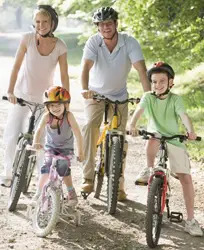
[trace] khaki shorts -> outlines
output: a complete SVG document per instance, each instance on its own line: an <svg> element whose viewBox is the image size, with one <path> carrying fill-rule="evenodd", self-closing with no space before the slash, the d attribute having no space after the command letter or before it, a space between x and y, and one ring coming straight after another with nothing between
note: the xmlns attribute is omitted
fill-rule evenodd
<svg viewBox="0 0 204 250"><path fill-rule="evenodd" d="M171 171L176 174L177 173L190 174L190 167L191 169L189 158L187 153L185 149L179 147L171 144L169 143L167 143L168 154L170 166Z"/></svg>

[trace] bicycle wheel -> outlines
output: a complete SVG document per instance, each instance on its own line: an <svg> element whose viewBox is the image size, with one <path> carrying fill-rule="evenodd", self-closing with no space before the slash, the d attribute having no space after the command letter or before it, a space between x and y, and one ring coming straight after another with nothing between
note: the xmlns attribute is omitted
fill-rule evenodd
<svg viewBox="0 0 204 250"><path fill-rule="evenodd" d="M30 184L34 169L36 161L36 156L34 156L30 158L29 159L28 165L25 178L25 183L22 189L23 194L26 194L28 190ZM28 151L29 152L29 156L32 154L30 153L32 152Z"/></svg>
<svg viewBox="0 0 204 250"><path fill-rule="evenodd" d="M119 179L121 174L122 162L122 152L120 138L116 136L112 138L112 144L109 149L110 155L109 168L108 175L108 179L107 198L107 205L108 213L110 214L114 214L116 210L117 202L118 189L119 183Z"/></svg>
<svg viewBox="0 0 204 250"><path fill-rule="evenodd" d="M13 173L11 186L9 199L8 204L8 210L10 211L14 211L16 208L23 186L25 182L25 177L28 163L29 159L29 153L26 149L26 146L28 142L23 138L21 138L18 143L17 148L15 155L13 167Z"/></svg>
<svg viewBox="0 0 204 250"><path fill-rule="evenodd" d="M55 227L59 217L60 213L60 193L55 190L51 188L48 188L45 194L46 195L40 196L40 197L37 202L33 216L33 227L35 232L38 237L46 237L54 228Z"/></svg>
<svg viewBox="0 0 204 250"><path fill-rule="evenodd" d="M160 235L161 229L162 218L161 207L163 184L163 180L160 178L154 178L152 181L148 195L147 205L146 222L145 220L146 226L146 239L147 243L150 248L154 248L157 246Z"/></svg>
<svg viewBox="0 0 204 250"><path fill-rule="evenodd" d="M103 155L103 144L101 143L99 147L99 161L95 169L94 181L95 191L94 197L97 198L101 197L100 196L101 191L103 183L104 175L104 168L103 164L104 166L103 160L104 162Z"/></svg>

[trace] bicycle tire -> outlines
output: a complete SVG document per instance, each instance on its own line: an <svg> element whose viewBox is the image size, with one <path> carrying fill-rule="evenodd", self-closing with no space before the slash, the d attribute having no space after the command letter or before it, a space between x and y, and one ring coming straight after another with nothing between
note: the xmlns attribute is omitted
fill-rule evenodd
<svg viewBox="0 0 204 250"><path fill-rule="evenodd" d="M36 157L33 158L33 157L29 159L28 165L25 178L25 183L22 189L23 194L26 194L28 190L30 184L34 169L36 162ZM29 152L30 152L29 155L30 157L31 153L30 150Z"/></svg>
<svg viewBox="0 0 204 250"><path fill-rule="evenodd" d="M99 199L101 192L104 178L104 174L103 174L99 172L100 173L95 173L95 184L96 182L95 187L95 191L94 198L95 198Z"/></svg>
<svg viewBox="0 0 204 250"><path fill-rule="evenodd" d="M25 182L25 178L27 167L27 166L29 159L29 152L26 150L27 140L23 138L22 137L19 141L17 146L18 148L16 151L14 160L13 169L13 174L12 179L10 192L8 204L8 209L9 211L13 211L15 210L22 191L23 186Z"/></svg>
<svg viewBox="0 0 204 250"><path fill-rule="evenodd" d="M109 149L110 155L109 167L108 178L107 197L107 209L109 214L114 214L116 211L117 204L118 188L119 184L119 180L121 173L122 165L122 161L121 156L122 158L121 145L120 138L116 136L115 135L112 139L112 144Z"/></svg>
<svg viewBox="0 0 204 250"><path fill-rule="evenodd" d="M147 209L145 221L146 229L146 239L147 243L150 248L155 248L158 244L159 239L161 230L162 219L163 215L161 213L162 192L163 180L160 178L154 178L152 181L148 194L147 205Z"/></svg>
<svg viewBox="0 0 204 250"><path fill-rule="evenodd" d="M102 162L104 161L103 156L103 144L102 142L99 146L99 157L98 155L99 161L97 165L96 164L94 179L94 189L95 191L94 198L97 198L97 200L100 196L101 191L103 183L104 174L104 170L102 170L103 166L104 163Z"/></svg>
<svg viewBox="0 0 204 250"><path fill-rule="evenodd" d="M36 205L33 216L33 227L35 232L38 237L45 237L52 232L52 231L55 227L58 221L60 213L60 196L59 192L58 192L52 188L48 188L44 197L40 196L36 204ZM47 206L47 209L44 208L44 206Z"/></svg>

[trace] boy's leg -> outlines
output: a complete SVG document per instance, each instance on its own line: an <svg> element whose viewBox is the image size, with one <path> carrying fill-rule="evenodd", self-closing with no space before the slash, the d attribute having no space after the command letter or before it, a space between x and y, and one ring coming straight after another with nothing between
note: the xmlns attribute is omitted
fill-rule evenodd
<svg viewBox="0 0 204 250"><path fill-rule="evenodd" d="M159 140L157 140L152 138L148 140L146 144L146 155L147 167L146 167L140 172L136 178L135 185L142 183L143 184L147 184L150 174L150 168L152 168L154 167L154 163L157 153L159 149L160 144Z"/></svg>
<svg viewBox="0 0 204 250"><path fill-rule="evenodd" d="M184 230L190 234L194 236L203 236L203 234L202 230L199 225L199 224L194 218L194 189L191 175L189 174L183 174L177 173L178 176L182 186L184 199L186 207L187 215L187 219Z"/></svg>

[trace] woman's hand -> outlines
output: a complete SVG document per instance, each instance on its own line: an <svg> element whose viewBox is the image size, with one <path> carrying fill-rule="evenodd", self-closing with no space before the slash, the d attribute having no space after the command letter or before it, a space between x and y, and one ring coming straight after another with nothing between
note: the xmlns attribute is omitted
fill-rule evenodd
<svg viewBox="0 0 204 250"><path fill-rule="evenodd" d="M197 138L197 134L194 132L188 132L187 135L189 140L195 140Z"/></svg>
<svg viewBox="0 0 204 250"><path fill-rule="evenodd" d="M18 103L17 102L17 99L15 95L13 93L9 93L7 94L8 100L8 101L14 104Z"/></svg>

